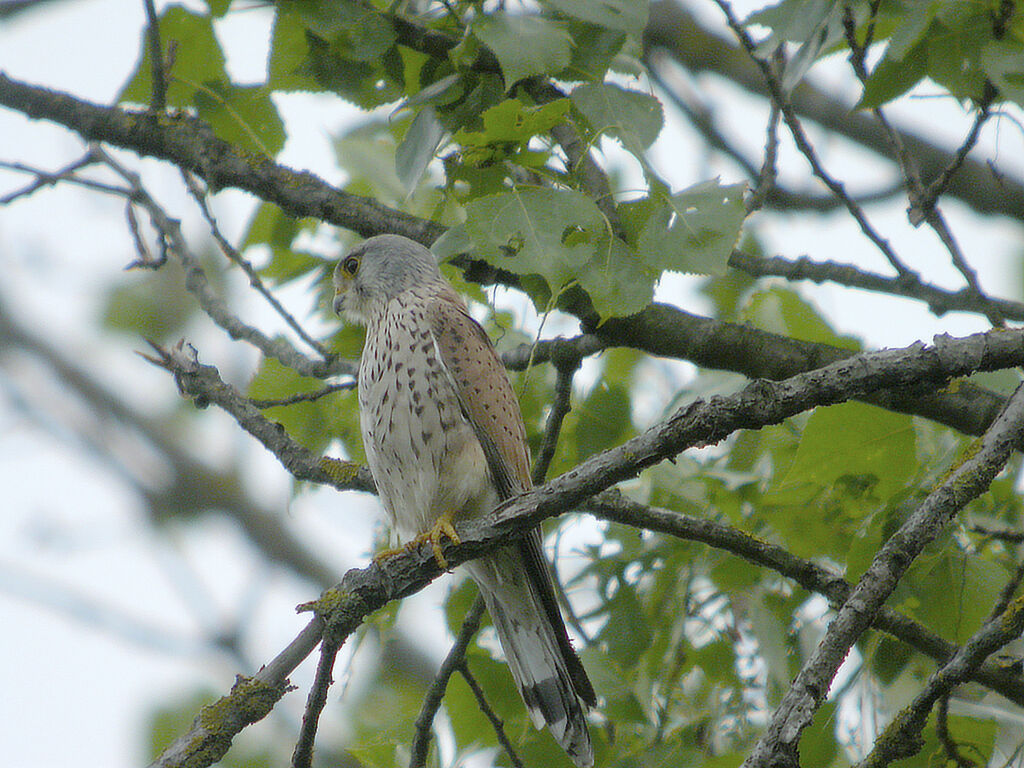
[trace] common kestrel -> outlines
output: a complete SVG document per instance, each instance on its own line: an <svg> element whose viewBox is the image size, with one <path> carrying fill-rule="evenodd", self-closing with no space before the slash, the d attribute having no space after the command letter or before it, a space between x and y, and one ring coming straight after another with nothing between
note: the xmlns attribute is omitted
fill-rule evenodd
<svg viewBox="0 0 1024 768"><path fill-rule="evenodd" d="M529 453L522 416L506 374L485 331L468 313L464 301L442 275L430 250L397 234L372 237L351 250L334 271L334 310L367 328L358 381L362 437L370 470L399 542L430 540L440 558L439 536L455 537L452 521L488 515L500 501L530 488ZM593 752L584 714L586 707L595 705L595 692L568 638L556 598L555 587L537 528L518 541L466 564L485 601L509 665L535 726L547 727L577 766L593 765Z"/></svg>

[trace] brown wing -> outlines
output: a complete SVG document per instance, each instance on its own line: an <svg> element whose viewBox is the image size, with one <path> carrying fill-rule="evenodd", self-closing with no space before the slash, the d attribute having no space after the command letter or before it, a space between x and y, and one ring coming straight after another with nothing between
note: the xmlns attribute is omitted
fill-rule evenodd
<svg viewBox="0 0 1024 768"><path fill-rule="evenodd" d="M441 363L456 392L462 411L472 427L482 447L500 496L505 499L523 492L530 487L529 454L524 427L517 400L496 352L486 333L478 323L470 317L455 294L439 296L431 300L427 309L427 318Z"/></svg>
<svg viewBox="0 0 1024 768"><path fill-rule="evenodd" d="M504 369L490 340L483 328L469 316L455 292L432 299L427 308L427 318L442 365L455 389L461 408L480 442L500 496L505 499L528 490L532 485L529 468L529 451L520 409ZM596 696L584 669L571 646L558 605L550 567L543 554L540 530L536 527L516 543L522 560L544 614L551 625L576 692L587 704L594 706Z"/></svg>

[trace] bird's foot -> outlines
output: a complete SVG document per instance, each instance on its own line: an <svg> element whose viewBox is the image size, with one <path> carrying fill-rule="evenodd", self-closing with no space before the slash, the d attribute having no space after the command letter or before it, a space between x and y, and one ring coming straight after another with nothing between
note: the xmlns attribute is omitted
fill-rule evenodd
<svg viewBox="0 0 1024 768"><path fill-rule="evenodd" d="M374 563L379 564L386 560L408 552L412 549L413 541L400 546L385 549L375 554L372 559Z"/></svg>
<svg viewBox="0 0 1024 768"><path fill-rule="evenodd" d="M430 530L421 534L411 541L408 546L418 546L423 543L429 543L433 551L435 561L442 570L448 570L448 564L442 553L442 544L446 538L454 544L459 544L461 541L452 523L452 513L448 512L441 515Z"/></svg>

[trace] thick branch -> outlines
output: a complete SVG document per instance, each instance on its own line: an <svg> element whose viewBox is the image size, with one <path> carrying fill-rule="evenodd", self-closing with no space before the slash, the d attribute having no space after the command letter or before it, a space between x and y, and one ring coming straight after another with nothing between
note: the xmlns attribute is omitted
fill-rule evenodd
<svg viewBox="0 0 1024 768"><path fill-rule="evenodd" d="M16 81L0 72L0 104L37 119L47 119L71 129L87 140L103 142L149 156L167 160L203 179L211 189L239 188L278 205L288 214L298 217L312 216L367 236L398 231L427 245L443 232L442 226L382 205L374 199L346 193L333 187L311 173L294 171L263 156L245 152L215 136L203 121L181 114L166 116L94 104L64 93Z"/></svg>
<svg viewBox="0 0 1024 768"><path fill-rule="evenodd" d="M783 697L765 732L744 764L745 768L799 764L797 748L801 733L825 698L835 675L850 650L913 561L927 544L931 543L967 503L986 490L1010 457L1014 446L1024 437L1024 388L1023 384L1008 402L1006 407L979 443L977 450L950 473L947 477L922 503L894 535L885 542L826 631L825 636Z"/></svg>
<svg viewBox="0 0 1024 768"><path fill-rule="evenodd" d="M580 508L602 519L666 534L684 540L700 542L738 556L756 565L770 569L792 580L808 591L823 595L837 611L849 597L854 587L840 575L814 562L798 557L782 547L766 542L740 530L708 519L689 516L672 510L648 506L627 498L614 489L597 494ZM874 617L871 625L940 663L946 663L958 650L955 646L903 614L884 606ZM1024 680L990 661L985 661L970 674L973 679L1019 705L1024 707Z"/></svg>
<svg viewBox="0 0 1024 768"><path fill-rule="evenodd" d="M656 463L692 447L716 443L738 428L762 428L815 406L836 403L875 389L906 386L920 382L936 383L947 378L991 367L1001 368L1024 363L1024 331L1003 331L957 339L944 339L936 346L915 345L906 349L867 353L776 383L756 381L734 395L695 402L622 445L595 456L547 484L505 502L487 518L460 526L461 544L446 543L441 550L452 567L479 556L550 517L582 504L587 498ZM371 613L388 602L420 590L440 573L432 548L419 548L360 570L348 571L338 588L319 602L328 629L341 641ZM304 631L304 640L295 642L290 658L305 649L309 654L317 642ZM210 764L188 761L179 746L174 749L180 760L158 760L158 766ZM244 718L230 719L232 730L227 736L228 742L245 725Z"/></svg>

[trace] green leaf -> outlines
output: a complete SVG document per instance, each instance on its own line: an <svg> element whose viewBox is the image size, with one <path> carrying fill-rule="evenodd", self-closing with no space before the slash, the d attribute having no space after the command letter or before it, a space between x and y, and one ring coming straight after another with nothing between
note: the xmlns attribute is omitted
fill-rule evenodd
<svg viewBox="0 0 1024 768"><path fill-rule="evenodd" d="M647 220L637 239L637 253L648 263L660 270L702 274L722 275L726 271L728 258L739 238L740 230L746 214L743 200L744 184L723 186L716 180L698 184L665 200Z"/></svg>
<svg viewBox="0 0 1024 768"><path fill-rule="evenodd" d="M757 292L750 296L738 317L739 322L750 323L759 328L806 341L825 344L859 352L861 345L855 338L838 335L825 318L810 304L793 290L779 286Z"/></svg>
<svg viewBox="0 0 1024 768"><path fill-rule="evenodd" d="M241 245L242 249L259 244L266 244L274 247L289 248L300 230L300 221L282 211L280 207L274 204L263 202L256 208Z"/></svg>
<svg viewBox="0 0 1024 768"><path fill-rule="evenodd" d="M574 281L582 268L594 257L598 243L606 236L607 224L600 210L586 195L574 191L547 189L525 189L478 199L467 204L464 231L474 242L477 254L495 266L522 275L537 275L543 278L553 295Z"/></svg>
<svg viewBox="0 0 1024 768"><path fill-rule="evenodd" d="M570 64L560 77L566 79L593 82L602 82L607 72L622 50L627 38L625 33L571 19L569 23L569 31L575 43L572 50L572 56Z"/></svg>
<svg viewBox="0 0 1024 768"><path fill-rule="evenodd" d="M162 42L166 46L175 45L178 50L168 76L167 105L177 107L193 107L193 96L199 84L210 82L226 83L225 58L213 30L211 17L191 12L177 5L167 7L160 19L159 24ZM148 104L151 98L151 62L149 45L142 44L143 55L132 77L119 94L118 101Z"/></svg>
<svg viewBox="0 0 1024 768"><path fill-rule="evenodd" d="M630 316L644 309L653 300L654 286L660 276L660 271L653 269L642 261L626 244L617 238L606 238L599 244L597 253L577 274L579 283L590 297L595 309L602 318Z"/></svg>
<svg viewBox="0 0 1024 768"><path fill-rule="evenodd" d="M303 0L291 0L278 5L272 36L268 70L268 86L274 90L293 91L334 91L361 107L369 108L399 99L404 93L405 62L387 36L367 35L365 48L361 43L361 20L366 14L365 10L355 19L334 12L332 3L325 0L307 3Z"/></svg>
<svg viewBox="0 0 1024 768"><path fill-rule="evenodd" d="M628 390L620 385L599 381L583 402L576 406L580 413L575 432L576 459L578 463L594 454L612 447L620 443L624 435L631 431L631 402Z"/></svg>
<svg viewBox="0 0 1024 768"><path fill-rule="evenodd" d="M271 99L269 89L264 86L241 86L220 82L207 82L194 90L192 101L198 110L200 116L208 122L219 137L248 151L273 156L283 147L285 137L283 121Z"/></svg>
<svg viewBox="0 0 1024 768"><path fill-rule="evenodd" d="M980 67L981 49L991 38L991 20L984 4L959 3L954 6L947 6L948 13L940 14L926 35L928 68L928 74L935 81L949 90L956 98L980 100L984 92L985 74Z"/></svg>
<svg viewBox="0 0 1024 768"><path fill-rule="evenodd" d="M824 702L815 714L811 723L801 734L799 745L800 764L810 766L828 766L832 764L839 751L835 733L837 722L837 704L833 702Z"/></svg>
<svg viewBox="0 0 1024 768"><path fill-rule="evenodd" d="M981 54L981 63L982 67L1003 98L1024 106L1024 47L1020 40L1007 37L1002 40L991 40L984 47Z"/></svg>
<svg viewBox="0 0 1024 768"><path fill-rule="evenodd" d="M620 140L625 148L639 157L657 138L662 128L664 119L660 102L651 95L625 89L610 83L588 83L575 87L570 96L575 107L597 133L610 135Z"/></svg>
<svg viewBox="0 0 1024 768"><path fill-rule="evenodd" d="M916 437L911 417L871 406L853 402L815 409L804 429L794 462L780 484L780 488L806 483L829 489L842 478L859 478L871 484L877 497L885 500L904 487L916 469Z"/></svg>
<svg viewBox="0 0 1024 768"><path fill-rule="evenodd" d="M564 14L600 27L639 36L647 25L648 17L648 3L644 0L541 0L544 4Z"/></svg>
<svg viewBox="0 0 1024 768"><path fill-rule="evenodd" d="M265 415L281 425L290 436L314 452L321 453L332 439L341 439L346 451L346 458L359 462L365 461L359 424L357 396L354 389L330 394L314 401L271 407L264 410ZM277 400L322 389L324 385L321 381L302 376L272 358L264 358L249 387L248 395L255 399Z"/></svg>
<svg viewBox="0 0 1024 768"><path fill-rule="evenodd" d="M117 282L107 296L103 319L104 326L113 330L129 334L136 339L140 337L158 342L171 340L177 337L198 308L194 298L187 290L181 267L171 260L159 270L134 272L133 276Z"/></svg>
<svg viewBox="0 0 1024 768"><path fill-rule="evenodd" d="M240 86L230 82L225 67L225 59L213 31L211 17L192 13L177 6L170 6L160 19L160 32L165 43L175 42L178 52L168 72L167 105L180 108L196 108L200 117L210 124L217 136L250 152L273 155L284 145L284 124L270 97L270 90L263 86ZM149 104L151 97L151 67L148 46L143 45L144 55L133 77L122 90L118 100Z"/></svg>
<svg viewBox="0 0 1024 768"><path fill-rule="evenodd" d="M499 12L478 16L472 26L473 34L495 54L501 67L507 89L520 80L533 75L555 74L567 66L571 61L572 39L562 24L535 15Z"/></svg>
<svg viewBox="0 0 1024 768"><path fill-rule="evenodd" d="M865 84L863 93L856 107L868 109L876 108L897 98L905 93L924 78L927 73L927 44L922 42L912 48L900 59L893 59L886 55L874 69Z"/></svg>
<svg viewBox="0 0 1024 768"><path fill-rule="evenodd" d="M506 99L500 103L486 110L482 113L483 131L460 130L454 137L455 141L465 146L481 147L496 143L512 142L524 144L535 136L548 132L554 126L565 121L565 117L569 110L570 102L566 99L558 99L541 106L527 106L517 99Z"/></svg>
<svg viewBox="0 0 1024 768"><path fill-rule="evenodd" d="M397 35L390 20L384 15L365 5L347 0L279 0L278 5L280 10L295 15L305 29L329 43L333 52L348 60L372 63L378 62L395 43Z"/></svg>
<svg viewBox="0 0 1024 768"><path fill-rule="evenodd" d="M426 106L416 115L395 152L395 166L397 175L407 193L411 193L419 182L433 158L445 134L444 128L438 120L432 107Z"/></svg>

